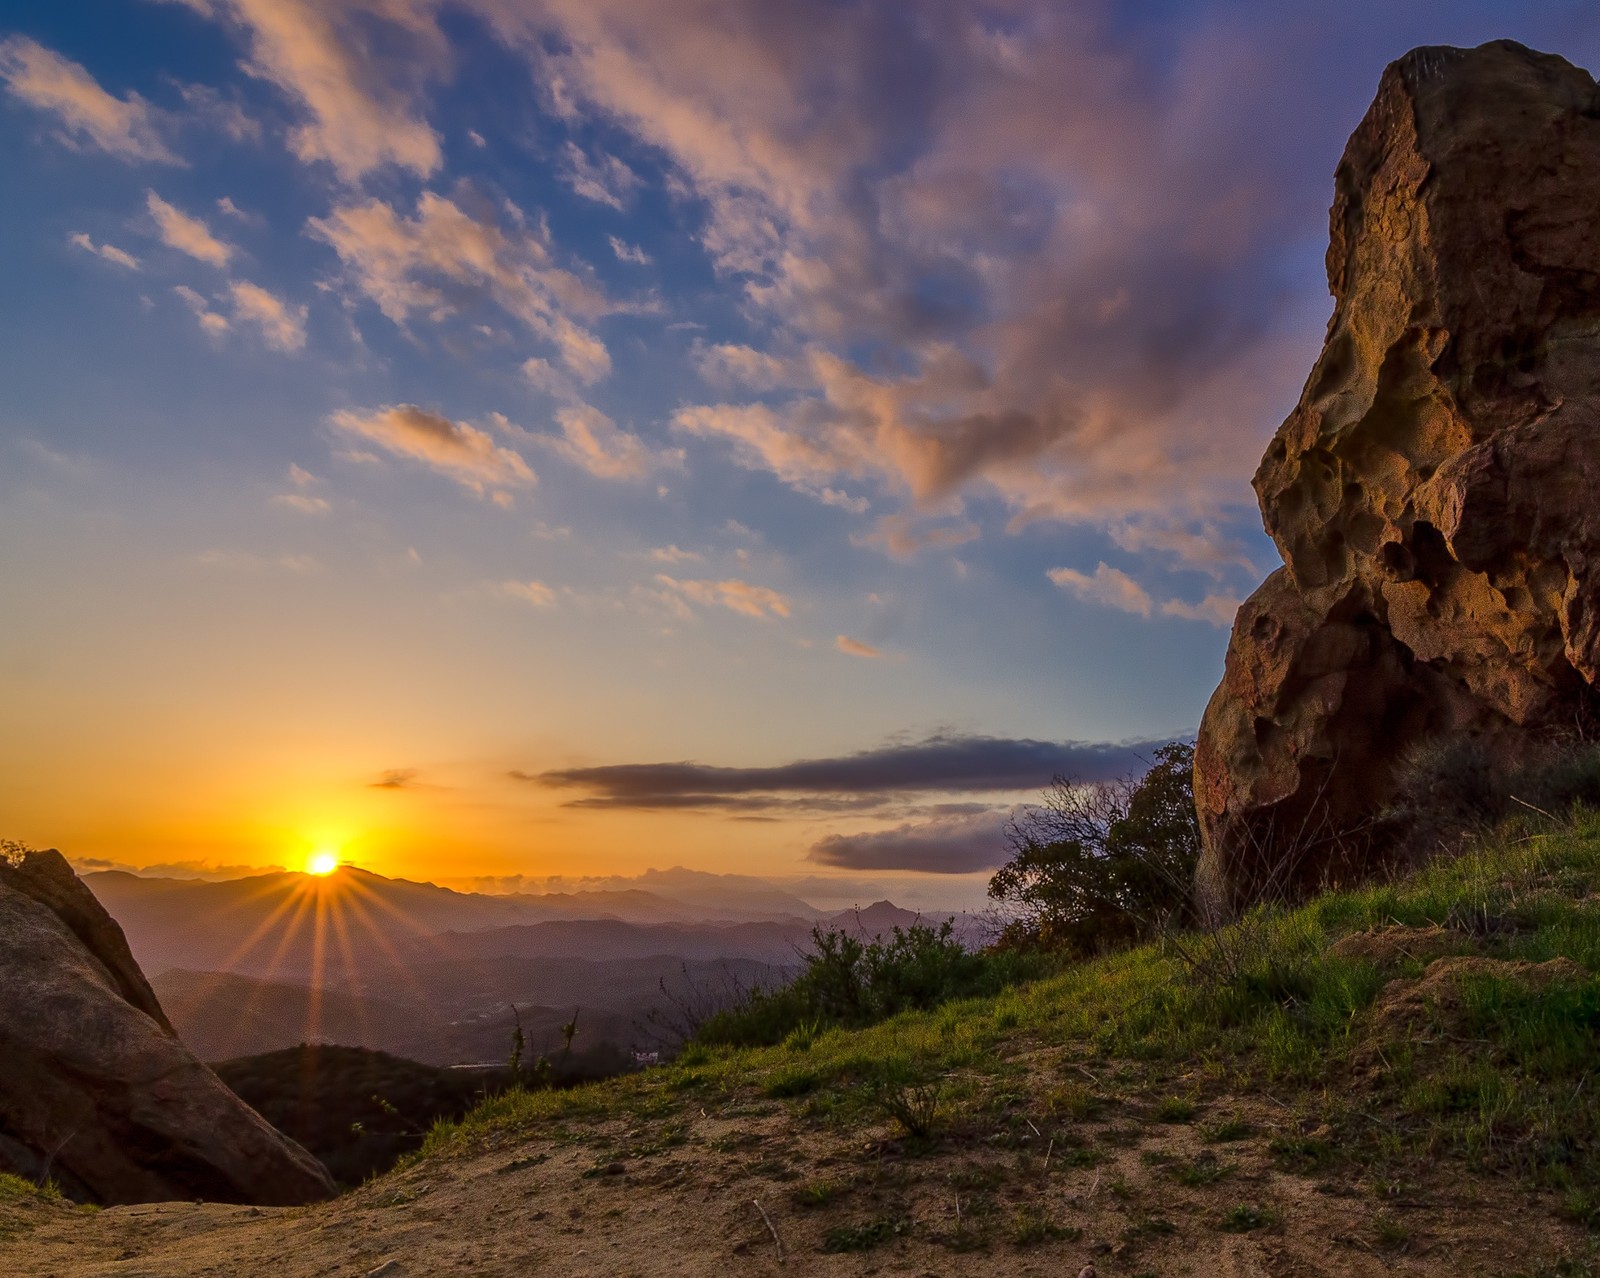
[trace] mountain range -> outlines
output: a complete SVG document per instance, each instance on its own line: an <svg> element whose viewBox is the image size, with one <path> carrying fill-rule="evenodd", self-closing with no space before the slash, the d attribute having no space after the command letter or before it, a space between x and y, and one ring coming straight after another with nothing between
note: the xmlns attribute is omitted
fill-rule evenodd
<svg viewBox="0 0 1600 1278"><path fill-rule="evenodd" d="M279 872L223 881L162 879L113 870L85 875L84 881L118 922L180 1036L204 1059L226 1059L316 1042L375 1048L435 1064L504 1061L517 1023L535 1054L561 1045L560 1026L577 1019L579 1047L648 1048L668 1045L699 1017L755 986L781 982L798 969L816 926L878 937L919 917L884 900L860 910L827 913L759 881L677 871L687 900L637 888L494 896L397 879L346 866L326 876Z"/></svg>

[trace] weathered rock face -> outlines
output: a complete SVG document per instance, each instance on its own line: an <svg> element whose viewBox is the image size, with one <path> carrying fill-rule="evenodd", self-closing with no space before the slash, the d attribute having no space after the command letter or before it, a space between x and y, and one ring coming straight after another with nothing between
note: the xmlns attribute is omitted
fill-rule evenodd
<svg viewBox="0 0 1600 1278"><path fill-rule="evenodd" d="M1389 67L1338 168L1327 265L1335 306L1325 345L1297 406L1273 439L1254 481L1267 527L1285 562L1239 610L1222 683L1207 708L1196 749L1196 795L1205 842L1201 894L1220 912L1264 889L1358 874L1385 851L1369 818L1392 795L1398 760L1416 743L1443 734L1470 733L1507 757L1535 738L1593 715L1600 667L1600 94L1592 77L1561 59L1502 41L1475 49L1419 48Z"/></svg>
<svg viewBox="0 0 1600 1278"><path fill-rule="evenodd" d="M335 1190L322 1166L243 1103L179 1042L129 951L121 930L56 851L32 853L15 865L0 857L0 1169L33 1178L49 1174L72 1196L93 1202L132 1202L195 1198L265 1204L298 1204L330 1197Z"/></svg>

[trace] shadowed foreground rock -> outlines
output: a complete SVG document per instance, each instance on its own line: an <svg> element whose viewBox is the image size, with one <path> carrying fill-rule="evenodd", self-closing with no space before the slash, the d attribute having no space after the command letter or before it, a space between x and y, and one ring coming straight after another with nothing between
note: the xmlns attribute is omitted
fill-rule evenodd
<svg viewBox="0 0 1600 1278"><path fill-rule="evenodd" d="M238 1099L176 1038L126 944L121 930L56 851L31 853L17 864L0 857L0 1169L32 1178L50 1175L73 1197L107 1203L192 1199L279 1205L306 1203L332 1196L333 1186L322 1166Z"/></svg>
<svg viewBox="0 0 1600 1278"><path fill-rule="evenodd" d="M1419 48L1389 67L1338 168L1327 265L1335 306L1325 346L1297 406L1273 439L1254 481L1266 525L1285 562L1239 610L1222 680L1205 713L1196 752L1196 797L1206 845L1201 894L1218 914L1269 887L1296 888L1363 873L1387 850L1371 818L1393 794L1398 761L1419 741L1468 733L1508 759L1536 739L1593 719L1600 647L1600 96L1590 75L1559 58L1500 41L1477 49Z"/></svg>

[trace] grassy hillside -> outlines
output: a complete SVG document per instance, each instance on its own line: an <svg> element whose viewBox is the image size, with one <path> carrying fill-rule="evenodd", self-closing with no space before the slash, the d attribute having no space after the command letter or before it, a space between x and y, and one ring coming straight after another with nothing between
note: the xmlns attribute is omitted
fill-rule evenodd
<svg viewBox="0 0 1600 1278"><path fill-rule="evenodd" d="M751 1275L981 1272L1003 1278L1094 1269L1099 1278L1229 1274L1482 1275L1557 1278L1599 1273L1600 1085L1600 817L1585 814L1569 824L1507 828L1469 853L1400 882L1326 895L1295 909L1263 910L1216 936L1181 936L854 1031L800 1024L781 1045L757 1049L692 1047L673 1065L569 1091L508 1093L432 1130L418 1153L328 1205L279 1211L180 1203L82 1214L0 1182L0 1272L90 1278L135 1253L147 1270L176 1278L313 1277L339 1257L349 1273L369 1272L397 1259L411 1272Z"/></svg>
<svg viewBox="0 0 1600 1278"><path fill-rule="evenodd" d="M1600 817L1584 815L1558 829L1515 827L1406 881L1329 894L1296 909L1261 910L1216 936L1183 936L1068 969L1002 993L895 1018L862 1031L797 1032L780 1048L689 1051L670 1068L573 1092L509 1094L432 1133L421 1156L436 1158L548 1135L594 1143L597 1174L624 1174L691 1141L689 1118L698 1114L786 1115L795 1128L856 1152L820 1178L768 1152L776 1192L817 1208L811 1246L825 1250L882 1247L921 1233L955 1248L1071 1238L1073 1213L1048 1191L1050 1169L1085 1168L1137 1147L1141 1171L1111 1187L1128 1205L1124 1245L1146 1246L1167 1232L1273 1230L1282 1213L1265 1168L1304 1178L1327 1194L1366 1196L1374 1224L1360 1246L1402 1253L1416 1246L1427 1227L1405 1205L1441 1185L1516 1186L1582 1231L1599 1222L1600 1046ZM935 1227L917 1213L917 1183L936 1174L966 1178L967 1210ZM1590 1272L1581 1247L1562 1272ZM885 1157L900 1170L885 1182Z"/></svg>

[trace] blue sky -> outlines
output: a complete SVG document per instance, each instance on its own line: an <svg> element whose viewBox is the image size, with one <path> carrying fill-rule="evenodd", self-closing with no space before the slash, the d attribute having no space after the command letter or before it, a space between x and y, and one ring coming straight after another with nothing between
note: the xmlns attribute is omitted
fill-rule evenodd
<svg viewBox="0 0 1600 1278"><path fill-rule="evenodd" d="M1329 306L1321 265L1333 167L1386 62L1413 45L1514 37L1591 67L1600 62L1600 21L1587 4L951 4L433 0L12 3L0 28L0 300L0 584L9 620L0 641L1 805L26 839L129 862L277 863L327 843L377 869L440 878L632 873L669 862L788 875L875 873L903 895L970 896L997 850L1000 814L1030 787L833 794L733 814L714 805L617 812L527 777L663 760L757 769L920 742L1146 742L1192 731L1218 674L1232 608L1277 561L1260 531L1248 475L1314 359ZM883 865L829 862L842 838L889 833Z"/></svg>

